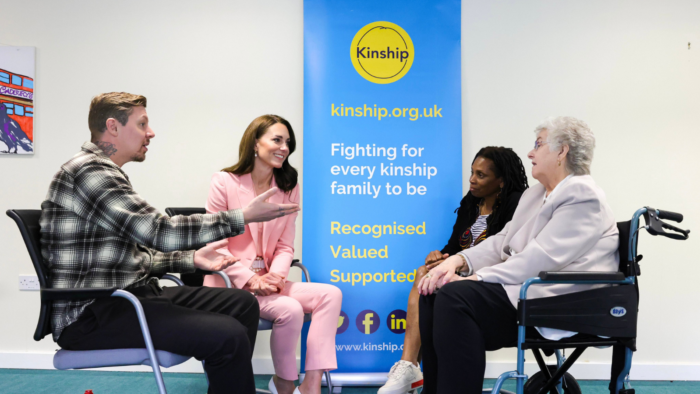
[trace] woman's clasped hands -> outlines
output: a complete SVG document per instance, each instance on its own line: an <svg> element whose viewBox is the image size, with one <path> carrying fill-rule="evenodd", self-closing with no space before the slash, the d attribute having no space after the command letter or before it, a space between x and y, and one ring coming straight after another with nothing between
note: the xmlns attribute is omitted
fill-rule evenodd
<svg viewBox="0 0 700 394"><path fill-rule="evenodd" d="M449 257L433 268L422 278L418 285L418 290L421 295L429 295L434 293L436 289L441 287L451 282L465 280L478 280L475 274L468 277L463 277L456 273L456 270L464 265L464 261L462 257L458 255L454 255Z"/></svg>
<svg viewBox="0 0 700 394"><path fill-rule="evenodd" d="M285 277L274 272L270 272L263 275L256 275L251 278L248 283L248 289L256 295L267 296L275 293L279 293L284 289L285 283Z"/></svg>

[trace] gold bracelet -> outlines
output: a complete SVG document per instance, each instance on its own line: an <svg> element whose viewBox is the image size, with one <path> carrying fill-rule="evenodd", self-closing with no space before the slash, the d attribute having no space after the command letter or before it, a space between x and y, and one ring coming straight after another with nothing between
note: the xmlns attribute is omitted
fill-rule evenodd
<svg viewBox="0 0 700 394"><path fill-rule="evenodd" d="M463 270L468 264L467 260L463 255L459 254L458 254L462 259L463 260L463 264L456 269L455 272L455 273L459 273L459 272L463 271Z"/></svg>

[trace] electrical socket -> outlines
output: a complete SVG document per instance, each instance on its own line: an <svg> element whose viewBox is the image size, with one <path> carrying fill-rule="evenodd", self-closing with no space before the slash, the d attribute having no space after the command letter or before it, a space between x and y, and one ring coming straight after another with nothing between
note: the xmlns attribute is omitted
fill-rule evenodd
<svg viewBox="0 0 700 394"><path fill-rule="evenodd" d="M19 290L24 291L36 291L40 290L40 284L37 275L19 275Z"/></svg>

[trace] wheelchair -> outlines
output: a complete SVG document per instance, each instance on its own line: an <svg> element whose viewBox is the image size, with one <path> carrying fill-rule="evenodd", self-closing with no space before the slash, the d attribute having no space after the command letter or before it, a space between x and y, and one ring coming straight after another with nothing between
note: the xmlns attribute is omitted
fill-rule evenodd
<svg viewBox="0 0 700 394"><path fill-rule="evenodd" d="M680 229L662 221L662 218L680 223L684 219L682 214L645 207L636 211L630 221L618 222L620 267L618 272L540 272L538 277L528 279L521 288L518 306L517 370L501 374L492 389L483 389L484 393L514 394L501 388L507 379L516 379L516 394L580 394L581 390L574 377L567 372L573 364L588 347L613 347L610 389L610 394L635 394L629 383L629 374L636 345L640 266L642 255L637 255L638 232L643 229L653 236L658 235L679 240L686 240L690 231ZM557 296L534 299L527 299L528 287L542 284L608 284L612 286ZM526 337L526 327L545 327L576 332L575 336L556 341ZM540 370L529 378L524 374L525 350L532 350ZM540 350L548 357L556 353L557 365L546 365ZM562 349L575 349L568 358L562 356ZM646 225L639 227L639 221L643 217Z"/></svg>

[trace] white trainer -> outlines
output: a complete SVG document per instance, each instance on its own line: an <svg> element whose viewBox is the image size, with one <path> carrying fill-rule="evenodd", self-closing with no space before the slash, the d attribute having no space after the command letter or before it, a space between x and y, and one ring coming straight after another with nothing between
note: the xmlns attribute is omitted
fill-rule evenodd
<svg viewBox="0 0 700 394"><path fill-rule="evenodd" d="M378 394L404 394L408 393L417 394L417 389L423 387L423 375L419 367L408 361L401 360L393 365L388 375L388 379L385 385L378 390Z"/></svg>
<svg viewBox="0 0 700 394"><path fill-rule="evenodd" d="M269 381L268 387L269 391L273 394L278 394L274 381L274 378L271 378L270 383ZM295 387L293 394L301 394L298 387Z"/></svg>

